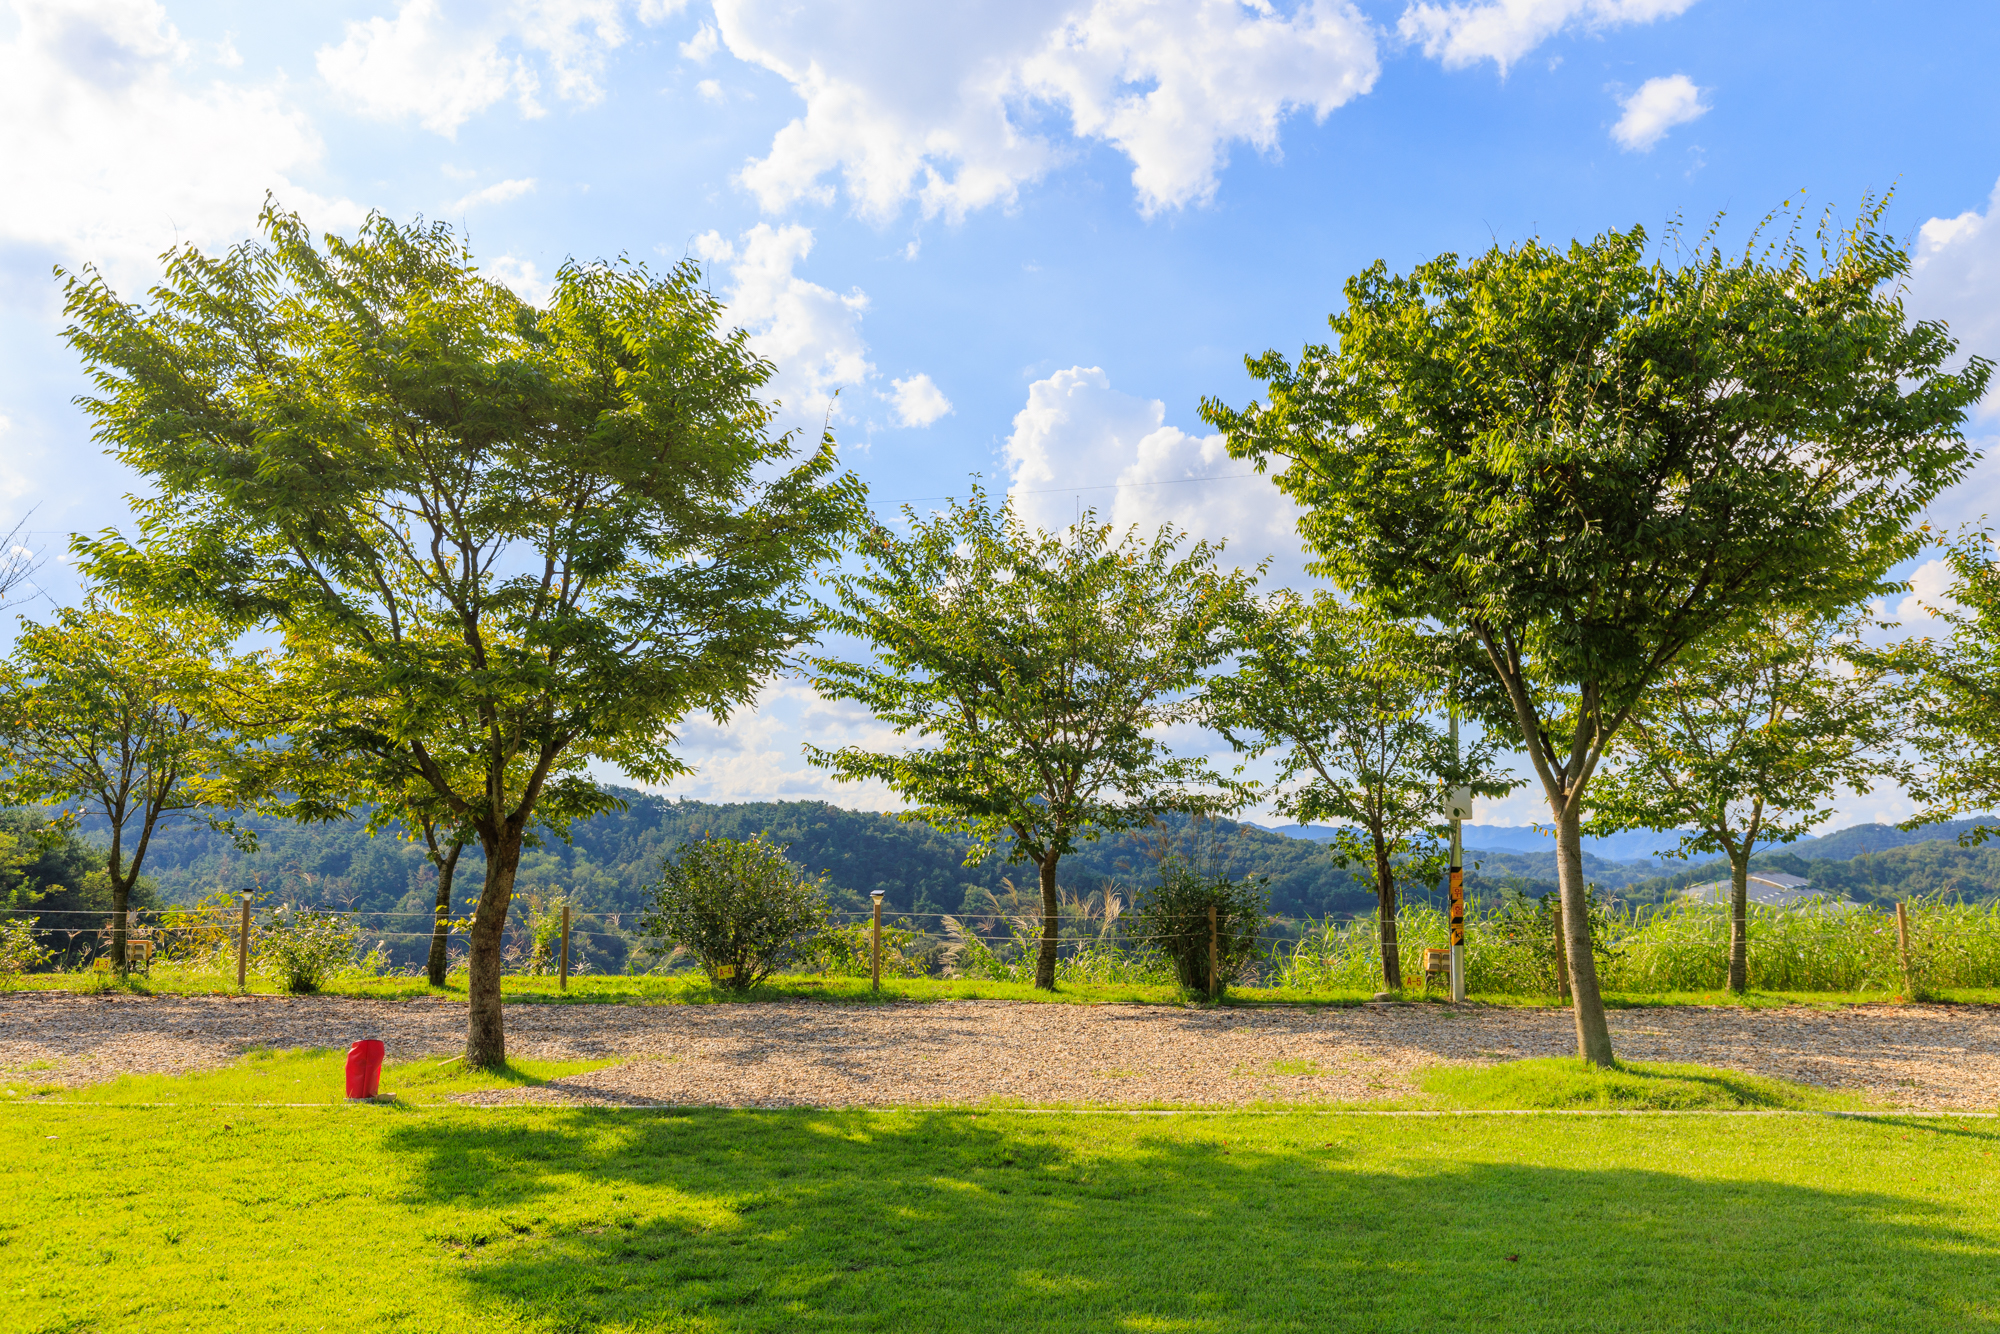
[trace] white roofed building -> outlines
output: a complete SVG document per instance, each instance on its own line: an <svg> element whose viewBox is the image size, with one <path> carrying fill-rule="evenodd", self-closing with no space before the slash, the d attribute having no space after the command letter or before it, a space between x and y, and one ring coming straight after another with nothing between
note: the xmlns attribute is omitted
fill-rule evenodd
<svg viewBox="0 0 2000 1334"><path fill-rule="evenodd" d="M1853 906L1840 896L1813 890L1808 880L1782 871L1753 871L1747 879L1747 898L1749 903L1769 907L1787 907L1822 899L1832 905ZM1719 880L1689 887L1680 894L1684 900L1725 905L1731 902L1732 886L1729 880Z"/></svg>

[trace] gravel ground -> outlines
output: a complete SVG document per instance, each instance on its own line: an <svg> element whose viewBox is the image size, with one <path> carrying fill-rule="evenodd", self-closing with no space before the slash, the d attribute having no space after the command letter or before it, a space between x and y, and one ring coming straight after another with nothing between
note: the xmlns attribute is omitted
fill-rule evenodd
<svg viewBox="0 0 2000 1334"><path fill-rule="evenodd" d="M1036 1104L1237 1104L1374 1100L1404 1095L1421 1068L1443 1062L1481 1063L1572 1052L1575 1034L1568 1011L1424 1005L1204 1011L1166 1007L961 1001L867 1007L814 1003L719 1005L508 1005L509 1054L542 1059L625 1058L616 1066L535 1089L475 1095L476 1099L757 1106L970 1103L998 1099ZM392 1060L461 1052L465 1018L463 1002L204 996L129 997L0 992L0 1073L46 1085L76 1086L127 1073L177 1073L225 1065L249 1047L340 1047L363 1036L384 1040ZM1612 1011L1609 1022L1621 1058L1697 1062L1861 1093L1910 1110L1994 1110L2000 1103L2000 1008L1886 1005L1835 1010L1672 1007Z"/></svg>

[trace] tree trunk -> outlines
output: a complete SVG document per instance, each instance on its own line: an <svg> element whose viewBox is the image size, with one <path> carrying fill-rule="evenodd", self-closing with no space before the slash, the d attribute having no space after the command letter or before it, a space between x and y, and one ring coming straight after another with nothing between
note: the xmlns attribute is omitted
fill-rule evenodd
<svg viewBox="0 0 2000 1334"><path fill-rule="evenodd" d="M1730 991L1740 994L1747 989L1747 883L1750 840L1746 837L1742 854L1732 857L1731 912L1731 935L1728 965L1727 986Z"/></svg>
<svg viewBox="0 0 2000 1334"><path fill-rule="evenodd" d="M1616 1064L1598 984L1592 947L1580 841L1580 813L1572 802L1557 809L1557 855L1565 944L1568 961L1580 1058L1591 1064L1607 1068Z"/></svg>
<svg viewBox="0 0 2000 1334"><path fill-rule="evenodd" d="M470 940L468 989L469 1011L467 1065L495 1069L505 1064L504 1023L501 990L501 953L507 916L522 845L522 831L511 821L501 825L497 838L482 833L482 843L486 856L486 879L475 914Z"/></svg>
<svg viewBox="0 0 2000 1334"><path fill-rule="evenodd" d="M1378 841L1375 851L1378 892L1379 931L1385 990L1401 990L1402 980L1396 919L1396 891L1391 864L1385 847Z"/></svg>
<svg viewBox="0 0 2000 1334"><path fill-rule="evenodd" d="M1040 989L1054 991L1060 924L1059 918L1060 904L1056 875L1059 855L1051 851L1038 864L1043 905L1043 927L1036 967L1035 986Z"/></svg>
<svg viewBox="0 0 2000 1334"><path fill-rule="evenodd" d="M438 866L438 883L433 930L428 961L428 978L430 987L441 988L445 986L447 974L447 961L448 923L455 866L463 847L463 843L454 843L448 854Z"/></svg>
<svg viewBox="0 0 2000 1334"><path fill-rule="evenodd" d="M126 972L128 959L128 920L129 898L132 881L120 874L124 859L122 853L123 812L115 808L106 811L110 826L110 846L106 863L107 879L112 889L113 919L111 925L110 956L113 967L121 975Z"/></svg>
<svg viewBox="0 0 2000 1334"><path fill-rule="evenodd" d="M128 932L130 892L134 878L128 879L113 874L110 878L112 891L112 908L111 957L114 968L121 975L128 970Z"/></svg>

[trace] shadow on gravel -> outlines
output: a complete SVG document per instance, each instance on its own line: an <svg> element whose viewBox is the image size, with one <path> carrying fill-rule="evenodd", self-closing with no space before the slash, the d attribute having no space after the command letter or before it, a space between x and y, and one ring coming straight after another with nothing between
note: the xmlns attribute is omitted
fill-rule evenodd
<svg viewBox="0 0 2000 1334"><path fill-rule="evenodd" d="M1430 1123L1423 1131L1304 1116L1250 1130L1226 1119L1031 1118L961 1112L556 1112L425 1119L396 1127L385 1142L416 1169L405 1204L451 1220L432 1240L454 1261L475 1309L544 1329L1293 1330L1793 1330L2000 1331L2000 1227L1981 1210L1865 1190L1745 1180L1753 1161L1826 1164L1826 1180L1878 1180L1855 1161L1913 1153L1911 1124L1817 1123L1826 1133L1775 1132L1753 1140L1707 1130L1605 1122ZM1693 1152L1740 1156L1746 1170L1703 1181L1671 1170ZM1941 1139L1917 1147L1982 1163L1981 1149ZM1457 1162L1448 1148L1471 1135L1491 1162ZM1577 1159L1600 1165L1557 1168L1513 1159Z"/></svg>

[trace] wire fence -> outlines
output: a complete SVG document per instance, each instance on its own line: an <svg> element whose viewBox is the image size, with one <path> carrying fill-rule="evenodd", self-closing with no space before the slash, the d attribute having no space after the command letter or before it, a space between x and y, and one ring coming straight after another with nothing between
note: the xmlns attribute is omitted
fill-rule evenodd
<svg viewBox="0 0 2000 1334"><path fill-rule="evenodd" d="M1891 912L1814 902L1783 909L1752 905L1747 916L1748 986L1768 991L1883 992L2000 986L2000 905L1925 900L1909 906L1907 955ZM254 953L281 930L285 912L337 922L357 967L381 973L416 972L437 931L429 912L289 908L255 913L249 940L239 941L241 910L173 908L134 910L127 931L164 964L231 968L239 947ZM1603 915L1594 926L1593 951L1603 989L1637 994L1720 990L1727 979L1732 927L1726 905L1682 904L1651 912ZM885 976L976 976L1002 980L1031 979L1040 947L1041 913L1003 910L971 913L897 912L883 914ZM1235 978L1305 992L1373 991L1384 983L1381 923L1371 914L1342 919L1265 918L1254 936L1254 956ZM1552 911L1522 913L1518 904L1510 911L1472 909L1465 920L1466 985L1476 994L1555 995L1562 967ZM1058 980L1173 983L1175 971L1160 947L1172 938L1066 912L1058 921ZM617 914L588 914L568 931L572 972L674 973L695 967L693 959ZM87 968L109 953L114 922L101 910L0 909L0 929L55 942L40 967ZM869 913L836 912L821 937L801 942L802 967L846 976L867 973ZM507 968L517 972L555 972L561 931L550 908L510 916L502 936ZM1398 972L1408 982L1423 977L1426 951L1449 943L1449 921L1442 911L1420 903L1405 906L1395 919ZM467 945L466 918L445 923L451 959L461 962Z"/></svg>

